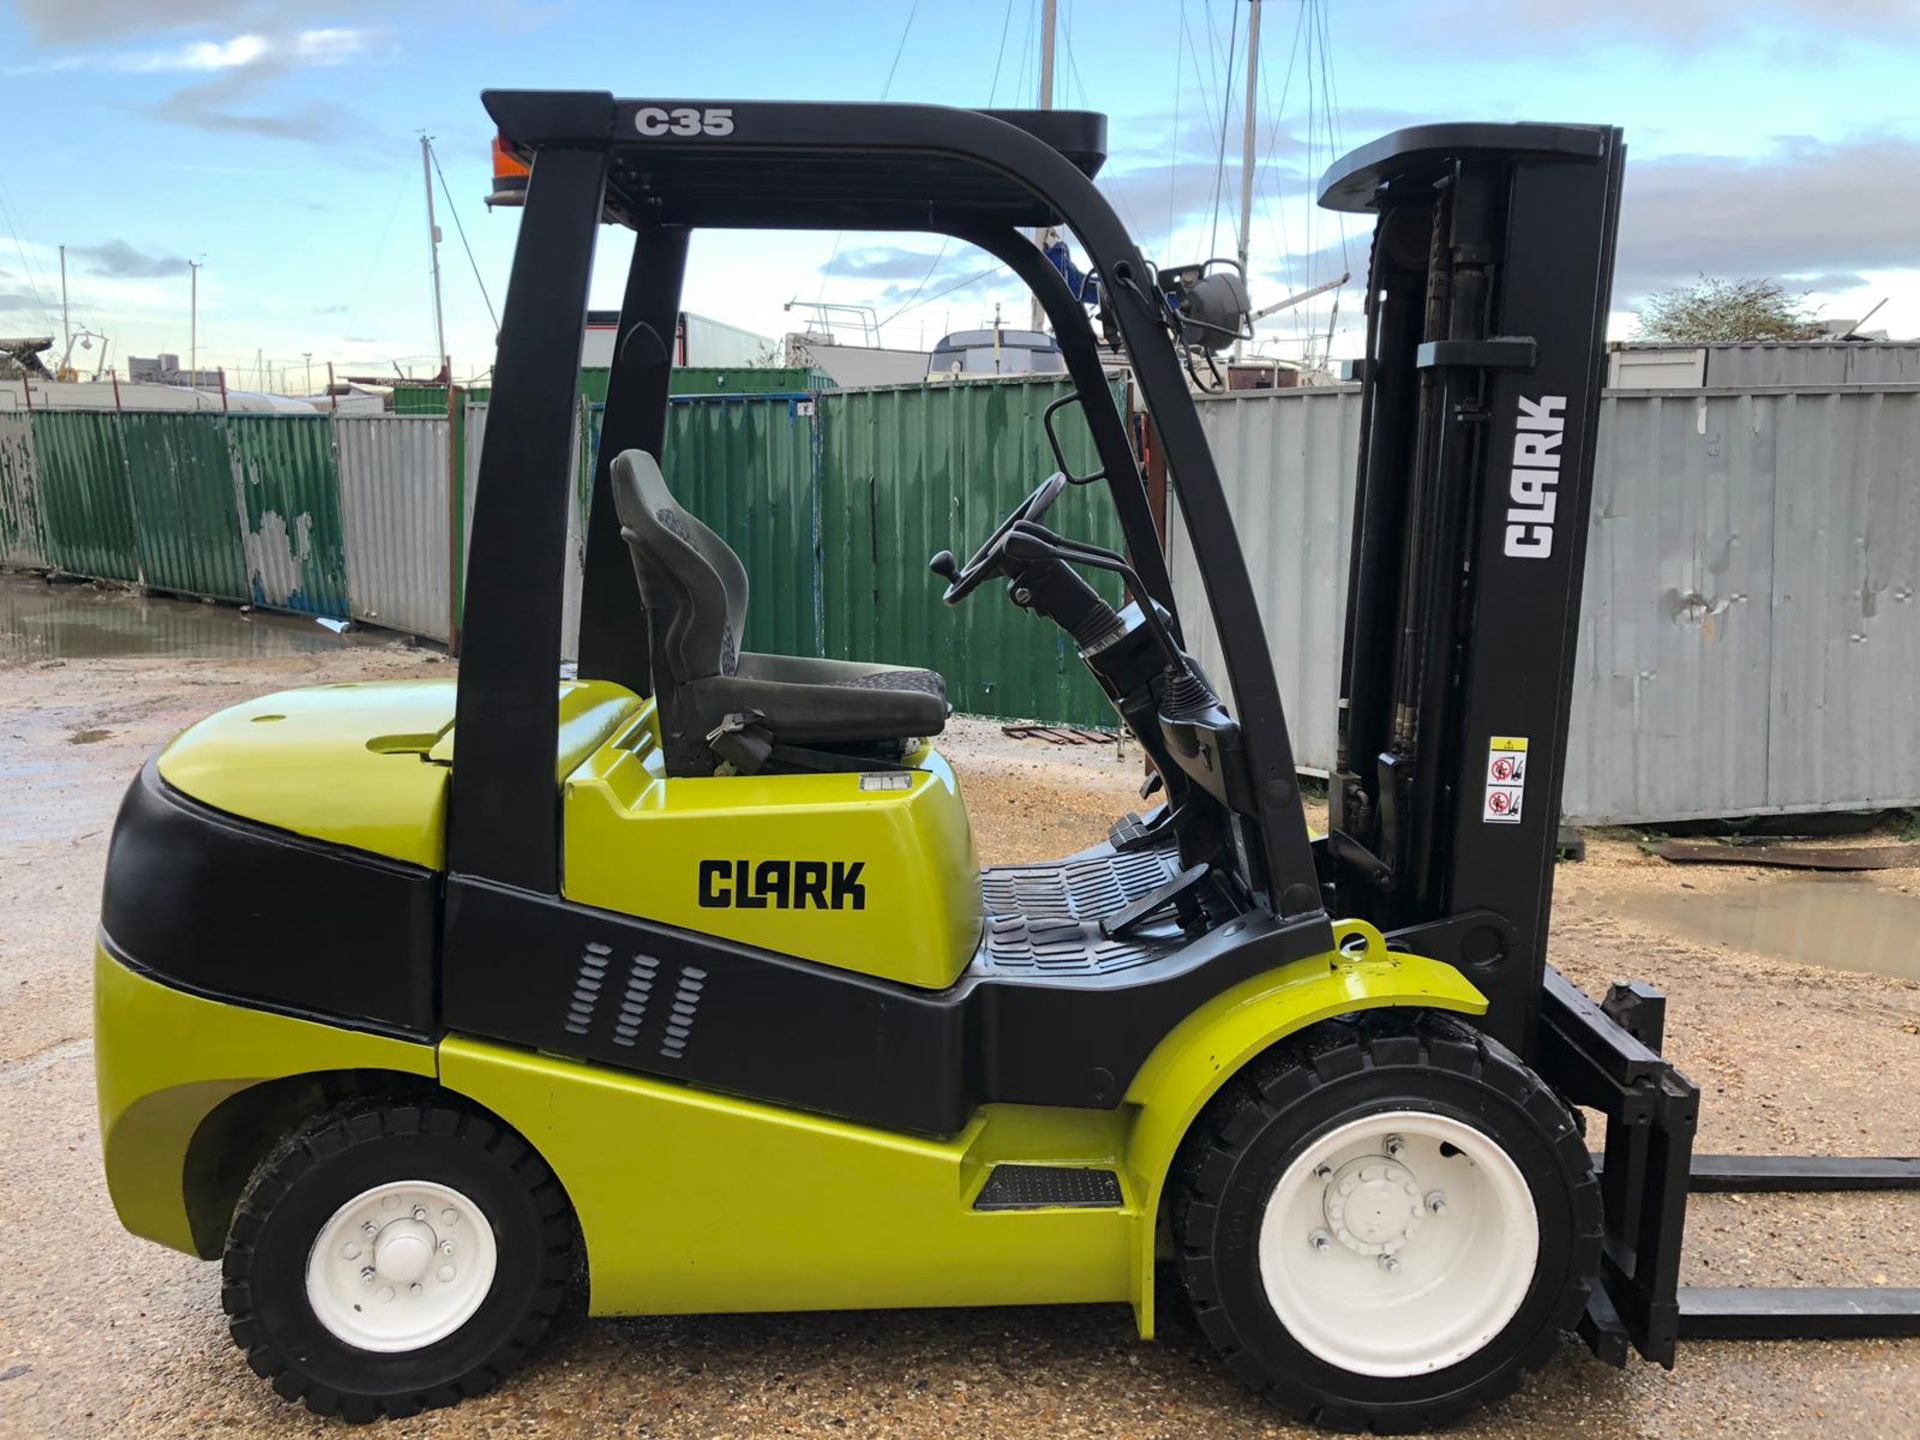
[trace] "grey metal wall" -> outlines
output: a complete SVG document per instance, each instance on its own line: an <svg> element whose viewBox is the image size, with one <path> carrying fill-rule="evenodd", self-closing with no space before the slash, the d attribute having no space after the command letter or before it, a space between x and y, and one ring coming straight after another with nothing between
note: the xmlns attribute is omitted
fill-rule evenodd
<svg viewBox="0 0 1920 1440"><path fill-rule="evenodd" d="M1603 403L1564 805L1569 818L1599 823L1920 804L1920 407L1920 386L1805 391L1610 393ZM1207 398L1200 407L1246 545L1301 766L1324 771L1332 764L1352 480L1358 424L1357 390L1335 388ZM1172 556L1176 592L1202 659L1218 666L1192 554L1177 526Z"/></svg>
<svg viewBox="0 0 1920 1440"><path fill-rule="evenodd" d="M1723 343L1707 346L1704 383L1707 388L1820 387L1841 384L1892 385L1920 383L1920 344L1897 342L1812 342Z"/></svg>
<svg viewBox="0 0 1920 1440"><path fill-rule="evenodd" d="M339 460L348 599L351 618L443 641L448 640L450 595L448 538L450 466L449 427L445 420L423 416L339 416L333 421Z"/></svg>
<svg viewBox="0 0 1920 1440"><path fill-rule="evenodd" d="M1347 549L1358 447L1360 388L1354 385L1203 396L1199 411L1233 511L1266 628L1298 766L1324 775L1332 766L1347 582ZM1189 647L1216 682L1227 689L1222 658L1193 552L1178 516L1170 517L1170 568Z"/></svg>

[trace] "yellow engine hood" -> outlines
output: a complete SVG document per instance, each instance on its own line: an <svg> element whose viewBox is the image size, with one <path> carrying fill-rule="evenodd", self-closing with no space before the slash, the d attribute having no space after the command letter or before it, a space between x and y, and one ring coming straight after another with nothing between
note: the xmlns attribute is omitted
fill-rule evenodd
<svg viewBox="0 0 1920 1440"><path fill-rule="evenodd" d="M167 746L158 759L159 773L170 786L214 809L302 835L433 869L444 868L445 819L457 684L451 680L354 682L279 692L229 708L194 724ZM631 691L602 681L562 681L558 688L560 728L555 783L569 774L641 705Z"/></svg>

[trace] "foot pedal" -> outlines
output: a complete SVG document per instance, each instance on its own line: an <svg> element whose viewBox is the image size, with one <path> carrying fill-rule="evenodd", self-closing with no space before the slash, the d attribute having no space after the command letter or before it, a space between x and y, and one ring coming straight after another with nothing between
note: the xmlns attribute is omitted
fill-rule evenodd
<svg viewBox="0 0 1920 1440"><path fill-rule="evenodd" d="M1209 866L1202 864L1183 870L1164 883L1121 909L1106 916L1100 922L1101 931L1108 939L1119 939L1145 923L1171 904L1177 906L1183 926L1198 909L1197 904L1189 899L1193 891L1209 876Z"/></svg>
<svg viewBox="0 0 1920 1440"><path fill-rule="evenodd" d="M1110 826L1109 841L1116 852L1123 853L1158 845L1171 833L1172 812L1169 806L1158 806L1145 820L1137 813L1129 812Z"/></svg>
<svg viewBox="0 0 1920 1440"><path fill-rule="evenodd" d="M1058 1208L1119 1208L1124 1202L1118 1176L1111 1170L1049 1165L1003 1164L994 1167L971 1207L977 1211L1001 1211Z"/></svg>

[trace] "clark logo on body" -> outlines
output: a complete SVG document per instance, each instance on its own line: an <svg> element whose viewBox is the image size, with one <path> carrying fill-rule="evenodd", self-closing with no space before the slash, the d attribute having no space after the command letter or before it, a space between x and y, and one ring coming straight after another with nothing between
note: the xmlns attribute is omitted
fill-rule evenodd
<svg viewBox="0 0 1920 1440"><path fill-rule="evenodd" d="M684 136L704 135L718 137L732 134L734 127L731 107L700 109L682 107L670 109L658 107L642 107L635 113L635 126L640 135L652 138L665 135Z"/></svg>
<svg viewBox="0 0 1920 1440"><path fill-rule="evenodd" d="M865 910L866 890L861 878L865 862L765 860L761 861L711 859L698 862L698 901L701 908Z"/></svg>
<svg viewBox="0 0 1920 1440"><path fill-rule="evenodd" d="M1566 396L1546 395L1534 400L1519 398L1512 460L1504 553L1513 558L1546 559L1552 555L1561 441L1564 435Z"/></svg>

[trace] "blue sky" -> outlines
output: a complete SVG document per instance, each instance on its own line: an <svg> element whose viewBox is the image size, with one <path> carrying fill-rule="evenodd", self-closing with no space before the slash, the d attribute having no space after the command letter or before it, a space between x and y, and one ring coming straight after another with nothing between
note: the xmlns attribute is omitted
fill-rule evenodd
<svg viewBox="0 0 1920 1440"><path fill-rule="evenodd" d="M457 215L496 306L503 292L518 214L486 211L489 127L476 96L487 85L608 89L627 95L1030 103L1037 81L1037 0L850 0L835 3L494 0L373 7L316 0L16 0L0 6L0 71L7 73L10 135L0 167L0 335L58 331L58 245L67 244L75 321L111 337L114 357L188 348L187 259L200 259L200 361L251 376L256 352L299 375L304 353L361 373L432 367L418 131L434 134ZM1697 274L1791 276L1825 315L1856 315L1884 297L1873 327L1920 335L1920 0L1484 0L1470 5L1353 0L1265 0L1259 198L1252 227L1256 304L1365 264L1363 228L1310 207L1310 180L1334 153L1409 121L1481 118L1611 122L1626 127L1630 152L1614 333L1630 333L1633 298ZM1224 53L1247 8L1234 0L1062 0L1058 104L1108 111L1112 155L1102 180L1149 255L1172 262L1232 251L1239 143L1238 60L1219 221L1213 203ZM921 236L751 235L697 236L686 307L772 336L794 326L781 304L794 298L876 306L891 343L916 346L1025 302L977 253ZM463 376L491 364L493 325L452 219L442 211L448 345ZM1264 325L1276 353L1295 354L1334 319L1326 300ZM603 231L595 302L617 300L620 235ZM1358 296L1343 291L1335 352L1351 351Z"/></svg>

